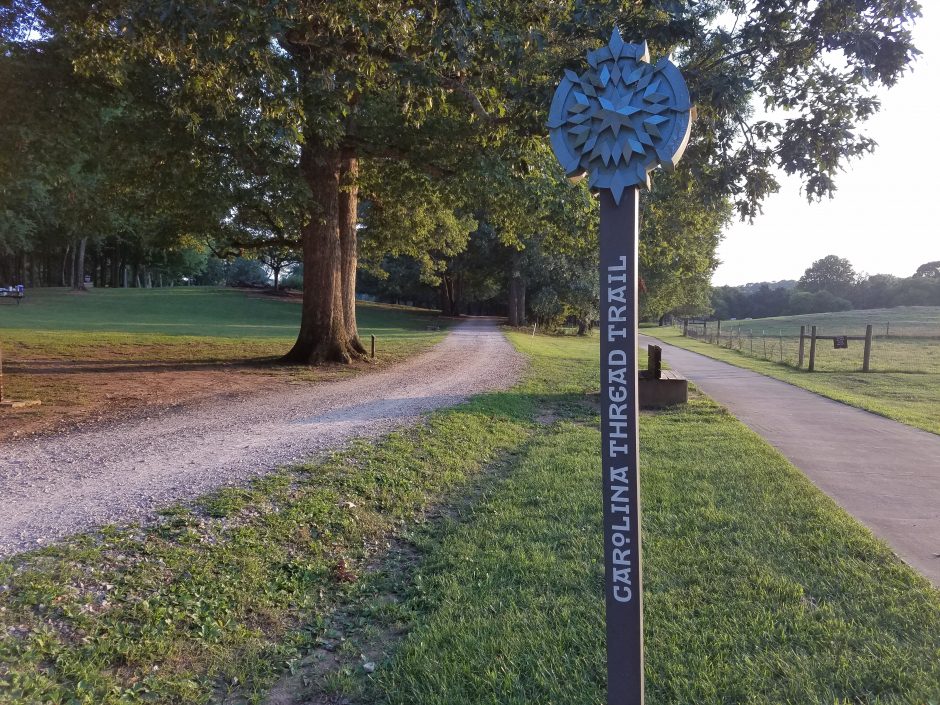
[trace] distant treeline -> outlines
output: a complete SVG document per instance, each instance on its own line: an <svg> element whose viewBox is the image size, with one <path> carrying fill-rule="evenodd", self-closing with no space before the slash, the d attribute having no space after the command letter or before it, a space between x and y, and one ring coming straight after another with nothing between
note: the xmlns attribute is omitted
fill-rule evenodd
<svg viewBox="0 0 940 705"><path fill-rule="evenodd" d="M831 255L813 263L795 286L786 286L790 282L777 283L749 284L745 287L722 286L713 288L711 298L714 316L722 319L739 318L755 318L839 311L855 309L888 308L899 306L940 306L940 261L929 262L920 266L912 276L906 278L883 274L859 276L848 260Z"/></svg>

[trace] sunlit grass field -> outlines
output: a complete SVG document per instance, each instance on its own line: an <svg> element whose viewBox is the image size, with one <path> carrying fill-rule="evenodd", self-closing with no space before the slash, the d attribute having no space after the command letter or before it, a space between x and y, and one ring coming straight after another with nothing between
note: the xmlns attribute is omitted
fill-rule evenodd
<svg viewBox="0 0 940 705"><path fill-rule="evenodd" d="M872 325L873 341L870 369L882 372L902 372L940 374L940 307L915 306L886 309L874 309L780 317L721 321L721 332L726 344L747 354L796 365L798 358L800 327L804 327L806 335L810 335L812 326L816 326L818 336L822 336L817 345L816 370L830 372L860 371L863 361L864 341L850 340L848 349L835 349L831 337L839 335L861 337L865 335L867 325ZM718 325L713 322L709 324L709 332L714 334ZM804 353L808 359L808 342Z"/></svg>
<svg viewBox="0 0 940 705"><path fill-rule="evenodd" d="M207 287L175 287L159 289L98 289L85 292L73 292L67 289L28 290L26 300L19 306L0 303L0 341L13 348L20 346L55 355L79 355L100 347L121 348L125 354L128 347L155 346L158 353L168 356L170 347L182 358L223 356L244 351L250 354L274 354L286 352L299 330L300 302L249 291ZM358 327L362 336L375 335L387 349L401 346L408 348L419 339L436 337L427 328L430 323L437 325L436 312L361 302L357 307Z"/></svg>
<svg viewBox="0 0 940 705"><path fill-rule="evenodd" d="M872 323L874 335L922 336L927 335L940 336L940 307L932 306L910 306L885 309L868 309L814 314L722 321L722 328L766 329L771 333L782 331L785 336L799 335L800 325L810 326L816 325L819 332L829 335L857 335L864 334L865 326Z"/></svg>

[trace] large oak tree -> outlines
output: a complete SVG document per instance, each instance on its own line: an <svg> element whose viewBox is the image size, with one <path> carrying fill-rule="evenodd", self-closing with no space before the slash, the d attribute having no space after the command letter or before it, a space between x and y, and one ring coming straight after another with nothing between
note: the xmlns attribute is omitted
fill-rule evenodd
<svg viewBox="0 0 940 705"><path fill-rule="evenodd" d="M673 52L689 82L699 115L679 179L678 191L695 195L688 208L723 213L729 201L744 217L757 214L761 200L775 189L777 170L801 176L808 197L831 195L840 165L874 147L858 128L879 106L870 89L894 83L915 55L909 25L920 9L914 0L824 0L810 4L802 0L639 0L550 3L520 0L463 3L348 0L342 2L230 0L224 3L169 0L102 0L93 4L61 0L20 2L1 19L35 17L40 27L74 46L77 68L126 84L143 65L158 78L159 96L189 122L208 148L220 150L246 174L270 175L304 184L302 231L305 291L301 331L289 359L297 361L347 360L360 352L353 307L360 172L363 161L405 160L415 172L476 174L477 187L499 189L501 183L481 168L489 160L509 161L502 174L524 174L526 142L543 133L546 107L562 68L580 66L584 52L602 42L615 22L627 38L648 39L654 56ZM767 114L753 111L761 100Z"/></svg>

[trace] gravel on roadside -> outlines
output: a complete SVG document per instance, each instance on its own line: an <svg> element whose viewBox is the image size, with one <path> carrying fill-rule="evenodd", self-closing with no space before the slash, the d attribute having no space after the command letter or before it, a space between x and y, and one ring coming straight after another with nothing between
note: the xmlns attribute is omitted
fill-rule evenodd
<svg viewBox="0 0 940 705"><path fill-rule="evenodd" d="M111 523L153 520L156 511L173 503L193 499L224 486L237 485L277 468L341 446L352 438L377 437L405 424L412 424L433 409L454 405L477 393L511 387L524 371L525 359L508 342L493 319L469 319L455 327L441 343L422 355L383 371L334 382L304 386L232 400L209 402L181 409L169 409L152 416L44 438L4 443L0 449L0 556L50 543L70 534Z"/></svg>

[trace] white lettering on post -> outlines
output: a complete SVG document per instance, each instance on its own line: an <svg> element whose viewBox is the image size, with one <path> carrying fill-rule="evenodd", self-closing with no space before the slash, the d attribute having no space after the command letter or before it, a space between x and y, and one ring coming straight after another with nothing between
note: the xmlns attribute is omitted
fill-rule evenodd
<svg viewBox="0 0 940 705"><path fill-rule="evenodd" d="M635 372L627 366L631 358L624 346L633 344L633 336L627 326L632 316L628 316L628 307L633 305L627 291L627 256L620 256L617 263L607 268L607 285L605 294L607 309L606 334L608 342L612 344L607 356L608 369L606 383L608 456L607 480L609 512L612 517L612 542L610 562L614 567L611 584L612 594L616 602L627 603L633 601L632 567L632 515L629 500L631 486L625 460L629 456L633 430L628 423L628 411L635 402L631 395L632 387L626 383Z"/></svg>

